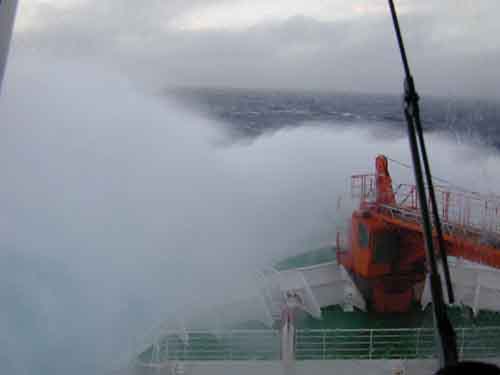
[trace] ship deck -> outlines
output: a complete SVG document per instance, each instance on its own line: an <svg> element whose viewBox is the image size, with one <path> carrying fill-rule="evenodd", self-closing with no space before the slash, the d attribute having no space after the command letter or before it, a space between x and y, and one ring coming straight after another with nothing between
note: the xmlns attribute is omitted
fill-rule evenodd
<svg viewBox="0 0 500 375"><path fill-rule="evenodd" d="M321 309L322 319L315 319L305 313L296 315L295 357L299 361L365 359L373 360L388 359L418 360L434 358L436 350L434 344L434 332L430 307L424 310L415 304L410 312L390 314L358 311L345 312L340 306L331 306ZM142 366L153 366L174 361L190 362L209 361L280 361L280 333L278 328L267 328L256 321L245 321L222 329L192 330L161 332L147 344L143 346L137 361ZM475 317L470 308L460 306L450 306L448 310L451 321L456 330L458 348L462 359L495 358L500 356L500 313L481 311ZM288 258L276 264L275 268L280 271L311 266L323 263L336 262L335 248L324 247Z"/></svg>
<svg viewBox="0 0 500 375"><path fill-rule="evenodd" d="M275 264L274 267L276 270L281 271L291 269L307 267L323 263L336 262L337 260L335 247L331 246L326 246L306 252L287 258Z"/></svg>
<svg viewBox="0 0 500 375"><path fill-rule="evenodd" d="M295 357L297 361L359 359L373 360L380 359L435 359L434 328L408 328L406 329L297 329L295 341ZM233 330L172 332L165 335L140 354L136 361L146 366L171 361L280 361L280 330L268 329L266 330ZM456 328L458 351L461 359L494 358L499 357L500 349L500 327L468 327Z"/></svg>

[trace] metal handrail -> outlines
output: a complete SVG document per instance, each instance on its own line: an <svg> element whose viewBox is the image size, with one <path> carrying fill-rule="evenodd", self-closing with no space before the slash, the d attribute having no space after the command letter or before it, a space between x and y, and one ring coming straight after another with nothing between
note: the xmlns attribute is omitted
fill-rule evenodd
<svg viewBox="0 0 500 375"><path fill-rule="evenodd" d="M491 235L497 236L500 242L500 197L493 195L485 195L474 192L452 189L449 187L436 185L435 189L439 214L441 218L448 226L461 227L467 231L473 231L479 233L487 233ZM361 204L367 205L375 203L376 194L375 179L375 175L371 174L351 176L351 196L354 198L359 198ZM400 184L395 187L393 194L396 199L396 203L393 208L401 211L412 212L419 211L417 193L414 185L408 184Z"/></svg>
<svg viewBox="0 0 500 375"><path fill-rule="evenodd" d="M386 329L297 329L296 334L295 356L297 360L352 359L404 359L431 358L435 356L433 328L388 328ZM138 356L138 363L148 364L163 363L167 361L256 360L280 360L280 331L272 329L258 330L216 330L170 331L163 334L159 340L152 344ZM465 327L456 329L460 357L465 359L485 357L500 357L500 327L480 327L472 328ZM188 338L185 343L179 337Z"/></svg>

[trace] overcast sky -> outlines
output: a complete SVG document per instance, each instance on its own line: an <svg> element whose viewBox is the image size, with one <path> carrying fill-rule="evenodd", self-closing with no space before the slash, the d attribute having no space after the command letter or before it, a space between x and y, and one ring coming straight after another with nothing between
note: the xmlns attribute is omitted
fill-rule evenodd
<svg viewBox="0 0 500 375"><path fill-rule="evenodd" d="M192 0L141 1L121 0L25 0L20 3L17 21L13 55L18 56L25 52L104 64L159 87L170 85L193 86L222 86L252 88L280 88L383 92L400 92L402 73L385 0ZM424 94L445 95L500 96L498 65L500 54L498 38L500 27L498 20L500 5L497 0L398 0L397 4L401 14L403 31L408 42L408 49L418 87Z"/></svg>

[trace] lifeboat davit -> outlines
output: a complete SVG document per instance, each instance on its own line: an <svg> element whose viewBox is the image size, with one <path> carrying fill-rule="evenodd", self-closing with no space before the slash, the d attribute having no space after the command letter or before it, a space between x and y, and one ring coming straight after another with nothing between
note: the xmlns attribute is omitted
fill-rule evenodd
<svg viewBox="0 0 500 375"><path fill-rule="evenodd" d="M380 154L375 161L375 174L352 175L351 186L352 193L359 199L359 207L352 213L347 245L337 244L337 262L345 267L371 309L378 312L405 312L410 310L413 301L420 302L427 275L426 257L421 226L421 218L415 186L402 184L394 188L389 171L387 158ZM442 223L447 254L470 263L482 265L482 269L500 269L500 198L461 190L454 190L438 185L435 189Z"/></svg>

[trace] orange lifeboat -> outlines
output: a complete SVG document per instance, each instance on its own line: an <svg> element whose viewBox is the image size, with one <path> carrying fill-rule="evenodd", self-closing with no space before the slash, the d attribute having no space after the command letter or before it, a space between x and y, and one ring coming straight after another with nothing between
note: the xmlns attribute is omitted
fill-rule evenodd
<svg viewBox="0 0 500 375"><path fill-rule="evenodd" d="M388 159L380 154L375 160L375 174L352 176L352 192L360 199L359 208L352 213L348 249L339 250L337 254L339 264L344 266L372 309L378 312L405 312L409 310L413 301L420 301L424 282L427 274L424 244L420 221L420 212L415 187L411 185L399 185L394 189L388 167ZM485 197L480 194L462 191L453 191L438 187L436 191L440 213L443 224L444 238L448 255L459 257L500 269L500 199L496 197Z"/></svg>

